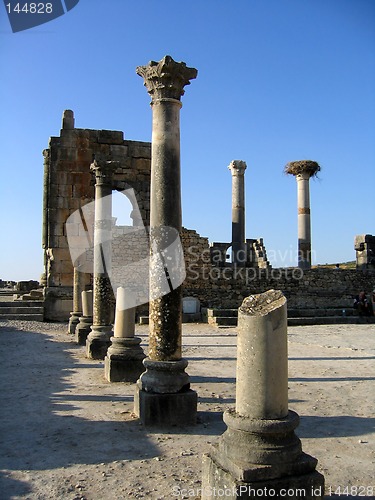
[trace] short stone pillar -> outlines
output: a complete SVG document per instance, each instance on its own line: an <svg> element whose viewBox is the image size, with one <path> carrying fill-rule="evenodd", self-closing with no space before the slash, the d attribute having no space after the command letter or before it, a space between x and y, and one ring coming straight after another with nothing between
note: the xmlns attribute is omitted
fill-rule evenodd
<svg viewBox="0 0 375 500"><path fill-rule="evenodd" d="M87 291L82 291L82 315L79 319L75 332L76 342L81 345L86 345L86 341L91 329L93 322L93 290Z"/></svg>
<svg viewBox="0 0 375 500"><path fill-rule="evenodd" d="M143 77L145 85L152 99L151 105L153 114L151 176L150 215L151 262L150 271L150 316L149 353L144 362L146 370L139 379L135 396L135 412L145 425L182 425L196 423L197 395L195 391L190 390L189 376L184 372L188 362L181 357L182 319L182 287L172 288L170 293L157 297L163 279L171 280L169 275L161 276L160 267L153 263L153 256L162 255L163 246L168 228L173 228L180 235L182 230L180 172L180 120L181 97L184 93L184 88L198 74L196 69L187 67L185 63L177 63L170 56L166 56L159 62L152 61L146 66L141 66L136 69L137 74Z"/></svg>
<svg viewBox="0 0 375 500"><path fill-rule="evenodd" d="M245 197L244 176L247 166L245 161L239 160L233 160L228 167L232 175L232 263L237 266L242 267L246 265L247 256L246 255L245 230Z"/></svg>
<svg viewBox="0 0 375 500"><path fill-rule="evenodd" d="M146 357L140 345L141 338L135 336L135 307L129 307L127 300L127 290L123 287L118 287L117 293L114 332L114 336L110 339L112 343L107 352L105 359L105 378L110 382L136 382L140 376L144 372L143 359Z"/></svg>
<svg viewBox="0 0 375 500"><path fill-rule="evenodd" d="M298 267L304 270L307 270L311 268L311 234L310 211L310 200L309 183L310 177L316 176L321 168L317 162L309 160L302 160L288 163L285 168L285 172L295 176L297 181L298 224Z"/></svg>
<svg viewBox="0 0 375 500"><path fill-rule="evenodd" d="M113 172L118 166L118 162L110 161L104 161L95 159L90 169L95 173L95 218L94 227L93 300L93 323L90 334L88 335L86 343L86 354L88 358L97 359L104 359L108 348L110 344L110 339L112 331L112 311L114 300L113 292L110 281L111 269L112 237L112 178Z"/></svg>
<svg viewBox="0 0 375 500"><path fill-rule="evenodd" d="M68 326L68 333L74 335L77 326L82 315L82 303L81 299L82 287L83 283L82 282L82 274L79 270L79 264L74 265L73 284L73 310L70 315Z"/></svg>
<svg viewBox="0 0 375 500"><path fill-rule="evenodd" d="M286 300L281 291L270 290L264 293L247 297L239 308L236 387L236 407L223 413L227 429L203 460L203 471L202 490L207 492L214 487L232 492L225 498L282 498L282 490L290 491L287 498L315 500L323 498L324 492L324 477L315 470L317 463L316 459L302 452L301 443L294 431L299 423L299 417L295 412L288 410L287 330L287 313ZM204 493L202 499L212 498Z"/></svg>
<svg viewBox="0 0 375 500"><path fill-rule="evenodd" d="M74 113L72 110L64 110L62 120L62 129L69 130L71 130L75 128L75 124Z"/></svg>

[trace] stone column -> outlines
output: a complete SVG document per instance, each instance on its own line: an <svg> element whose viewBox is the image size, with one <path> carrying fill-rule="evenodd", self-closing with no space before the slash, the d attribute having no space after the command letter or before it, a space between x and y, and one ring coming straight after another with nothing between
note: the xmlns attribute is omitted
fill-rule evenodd
<svg viewBox="0 0 375 500"><path fill-rule="evenodd" d="M150 316L149 355L144 361L146 371L138 381L135 399L135 411L144 423L152 425L192 424L196 421L197 394L189 389L189 376L184 372L188 362L181 358L182 286L172 289L169 294L158 297L158 292L161 288L161 282L170 278L166 272L162 275L158 266L151 263L150 274ZM143 77L145 85L152 99L152 143L150 220L151 258L163 254L169 227L181 234L182 219L181 210L180 173L180 128L179 117L184 86L189 84L191 79L196 78L197 70L193 68L188 68L185 63L177 63L170 56L166 56L159 62L151 61L148 65L136 68L137 74Z"/></svg>
<svg viewBox="0 0 375 500"><path fill-rule="evenodd" d="M74 267L73 282L73 310L70 314L68 326L68 333L74 335L77 326L82 315L82 305L81 296L83 283L82 282L82 274L79 269L79 263L75 263Z"/></svg>
<svg viewBox="0 0 375 500"><path fill-rule="evenodd" d="M311 235L310 212L310 202L309 183L310 177L316 176L321 168L317 162L309 160L302 160L288 163L285 168L285 172L295 176L297 181L298 224L298 267L304 270L307 270L311 268Z"/></svg>
<svg viewBox="0 0 375 500"><path fill-rule="evenodd" d="M296 176L297 186L298 212L298 266L302 269L306 270L311 268L311 234L310 211L310 202L309 183L310 177L308 173L302 173Z"/></svg>
<svg viewBox="0 0 375 500"><path fill-rule="evenodd" d="M110 279L111 272L112 232L112 204L111 200L112 188L112 176L113 172L118 166L118 162L110 161L94 160L91 169L95 174L95 207L94 240L93 313L93 323L90 334L88 335L86 343L86 354L88 358L97 359L104 359L109 346L112 329L111 319L114 300Z"/></svg>
<svg viewBox="0 0 375 500"><path fill-rule="evenodd" d="M223 413L227 429L203 460L203 491L209 491L209 487L223 488L235 492L227 498L282 498L282 490L294 490L287 498L313 500L324 498L324 477L315 470L318 460L302 452L301 443L294 431L299 423L299 417L295 412L288 410L287 330L287 313L286 300L281 291L270 290L264 293L247 297L239 308L236 389L236 407ZM211 498L203 494L201 499Z"/></svg>
<svg viewBox="0 0 375 500"><path fill-rule="evenodd" d="M81 345L86 345L86 341L91 329L93 321L93 291L91 290L89 291L82 291L82 315L79 319L79 322L77 326L75 331L76 339L77 343Z"/></svg>
<svg viewBox="0 0 375 500"><path fill-rule="evenodd" d="M110 339L112 343L108 350L105 359L105 378L110 382L136 382L144 370L143 361L145 354L140 346L141 338L135 336L135 317L136 307L129 307L127 300L127 290L123 287L119 287L117 291L116 308L114 330L114 336Z"/></svg>
<svg viewBox="0 0 375 500"><path fill-rule="evenodd" d="M241 160L233 160L228 167L232 175L232 263L238 266L245 266L246 264L245 224L245 199L244 176L247 166L245 162Z"/></svg>

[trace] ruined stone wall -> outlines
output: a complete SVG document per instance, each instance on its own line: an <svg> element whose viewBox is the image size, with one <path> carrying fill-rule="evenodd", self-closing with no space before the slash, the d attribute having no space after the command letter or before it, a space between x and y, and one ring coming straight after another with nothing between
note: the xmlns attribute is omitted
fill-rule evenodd
<svg viewBox="0 0 375 500"><path fill-rule="evenodd" d="M117 131L82 129L74 128L74 124L63 121L63 127L59 137L50 137L48 149L44 150L44 191L43 214L43 232L42 243L44 251L44 274L42 282L45 288L45 320L66 320L72 308L73 267L68 246L65 223L71 214L94 200L94 180L89 168L95 155L105 159L119 161L121 166L114 173L113 189L120 191L132 187L140 210L134 217L140 216L144 225L148 226L150 208L149 201L151 158L151 143L124 140L123 132ZM90 280L89 273L85 278L88 287Z"/></svg>
<svg viewBox="0 0 375 500"><path fill-rule="evenodd" d="M282 290L288 300L288 307L296 309L338 307L352 307L354 296L364 289L368 293L375 287L375 271L340 270L320 268L303 271L298 268L282 269L254 269L212 268L197 278L196 266L192 265L187 270L187 278L184 284L184 295L197 297L201 302L201 306L224 308L238 308L245 297L251 294L260 293L272 288Z"/></svg>

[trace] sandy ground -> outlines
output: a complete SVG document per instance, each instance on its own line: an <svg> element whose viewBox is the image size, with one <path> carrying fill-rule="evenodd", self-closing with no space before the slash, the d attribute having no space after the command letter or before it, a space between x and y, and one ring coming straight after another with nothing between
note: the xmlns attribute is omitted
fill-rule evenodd
<svg viewBox="0 0 375 500"><path fill-rule="evenodd" d="M199 498L202 455L225 429L221 413L235 402L236 329L219 329L206 325L184 325L184 355L188 360L192 386L199 394L198 423L194 427L164 431L143 428L132 413L134 384L110 383L104 379L103 362L85 359L84 347L76 345L65 331L65 325L0 320L1 378L1 414L0 499L39 499L98 500L145 498L152 499ZM289 406L302 417L298 431L304 451L320 459L318 469L326 477L326 494L334 498L375 498L375 368L375 325L289 327ZM137 329L147 351L147 325Z"/></svg>

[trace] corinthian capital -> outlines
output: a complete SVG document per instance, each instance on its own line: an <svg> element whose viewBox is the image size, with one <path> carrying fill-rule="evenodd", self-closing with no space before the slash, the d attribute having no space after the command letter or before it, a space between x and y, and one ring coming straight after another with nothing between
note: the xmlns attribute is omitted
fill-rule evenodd
<svg viewBox="0 0 375 500"><path fill-rule="evenodd" d="M245 170L247 167L247 165L245 161L239 160L233 160L228 167L232 174L232 176L235 176L244 175Z"/></svg>
<svg viewBox="0 0 375 500"><path fill-rule="evenodd" d="M194 68L188 68L184 62L175 62L170 55L166 55L160 62L150 61L148 65L144 66L140 66L136 68L136 73L144 79L144 84L153 101L164 98L174 99L179 100L184 93L184 86L190 84L190 80L196 78L198 71Z"/></svg>
<svg viewBox="0 0 375 500"><path fill-rule="evenodd" d="M116 161L107 161L98 159L94 159L93 163L90 166L90 170L95 173L95 177L96 185L112 185L112 179L114 171L120 166L120 162Z"/></svg>

